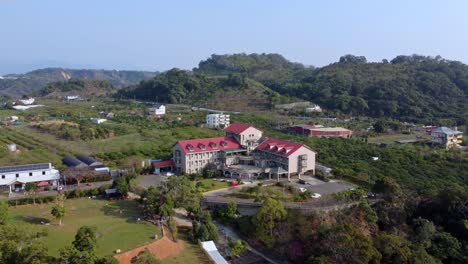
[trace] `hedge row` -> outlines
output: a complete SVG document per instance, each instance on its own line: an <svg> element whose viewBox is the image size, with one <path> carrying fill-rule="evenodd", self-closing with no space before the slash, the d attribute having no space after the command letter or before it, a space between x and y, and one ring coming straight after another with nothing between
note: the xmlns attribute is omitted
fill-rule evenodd
<svg viewBox="0 0 468 264"><path fill-rule="evenodd" d="M102 187L84 190L76 189L77 190L68 191L64 192L65 195L67 199L79 198L84 197L95 196L105 194L105 190L111 187L110 185L103 185ZM26 198L25 198L14 200L12 200L8 201L9 205L12 206L20 205L33 204L34 203L34 199L30 197ZM55 201L57 195L51 195L49 196L36 197L35 199L35 203L37 204L41 204L53 202Z"/></svg>

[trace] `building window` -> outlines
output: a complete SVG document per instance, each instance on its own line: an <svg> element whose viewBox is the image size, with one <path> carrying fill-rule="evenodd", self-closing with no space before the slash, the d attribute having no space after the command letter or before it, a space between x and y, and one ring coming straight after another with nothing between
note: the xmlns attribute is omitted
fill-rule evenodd
<svg viewBox="0 0 468 264"><path fill-rule="evenodd" d="M33 176L33 173L31 172L30 171L29 176Z"/></svg>
<svg viewBox="0 0 468 264"><path fill-rule="evenodd" d="M46 175L46 172L44 171L42 171L42 175Z"/></svg>
<svg viewBox="0 0 468 264"><path fill-rule="evenodd" d="M20 177L19 176L19 174L16 174L16 178Z"/></svg>
<svg viewBox="0 0 468 264"><path fill-rule="evenodd" d="M3 178L1 179L5 179L5 175L0 176Z"/></svg>

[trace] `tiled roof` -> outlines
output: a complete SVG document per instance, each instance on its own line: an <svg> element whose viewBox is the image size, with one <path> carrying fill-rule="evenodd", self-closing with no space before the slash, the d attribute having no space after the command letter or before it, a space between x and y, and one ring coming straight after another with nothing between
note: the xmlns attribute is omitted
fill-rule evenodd
<svg viewBox="0 0 468 264"><path fill-rule="evenodd" d="M181 146L182 150L186 153L196 153L201 152L214 151L234 149L239 149L242 147L231 137L219 137L217 138L194 139L192 140L182 140L177 143Z"/></svg>
<svg viewBox="0 0 468 264"><path fill-rule="evenodd" d="M157 168L173 166L175 165L173 160L167 160L163 161L156 161L152 162L153 167Z"/></svg>
<svg viewBox="0 0 468 264"><path fill-rule="evenodd" d="M227 131L226 132L236 133L234 134L239 134L246 130L247 129L251 127L256 128L254 129L258 129L249 124L241 123L237 123L237 122L232 124L223 130Z"/></svg>
<svg viewBox="0 0 468 264"><path fill-rule="evenodd" d="M287 157L289 156L303 146L307 148L309 148L308 147L302 144L274 138L268 138L268 139L262 142L256 149Z"/></svg>
<svg viewBox="0 0 468 264"><path fill-rule="evenodd" d="M454 134L456 135L461 134L463 133L459 131L455 131L447 127L438 127L440 128L433 129L432 132L435 133L443 133L448 135L452 135Z"/></svg>

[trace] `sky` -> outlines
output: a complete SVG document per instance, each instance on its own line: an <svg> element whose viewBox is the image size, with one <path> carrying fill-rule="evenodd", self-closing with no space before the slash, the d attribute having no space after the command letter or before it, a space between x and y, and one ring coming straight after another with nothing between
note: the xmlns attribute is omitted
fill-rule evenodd
<svg viewBox="0 0 468 264"><path fill-rule="evenodd" d="M175 67L190 70L212 54L253 53L278 53L290 60L308 65L323 66L337 61L344 54L364 55L370 61L380 61L385 58L390 59L402 54L440 55L444 58L468 63L468 1L464 0L398 0L386 1L364 0L283 0L237 0L233 1L219 0L132 0L0 0L0 74L20 73L39 68L51 67L163 71Z"/></svg>

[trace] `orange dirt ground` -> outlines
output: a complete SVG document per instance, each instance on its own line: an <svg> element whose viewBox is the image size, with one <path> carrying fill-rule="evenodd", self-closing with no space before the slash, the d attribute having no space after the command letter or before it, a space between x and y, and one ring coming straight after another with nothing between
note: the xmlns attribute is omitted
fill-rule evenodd
<svg viewBox="0 0 468 264"><path fill-rule="evenodd" d="M184 243L181 239L177 242L174 242L170 239L165 236L164 237L152 243L131 250L114 256L119 262L121 264L130 264L133 257L137 256L139 252L143 251L146 247L157 259L162 260L166 258L180 253L184 248Z"/></svg>

